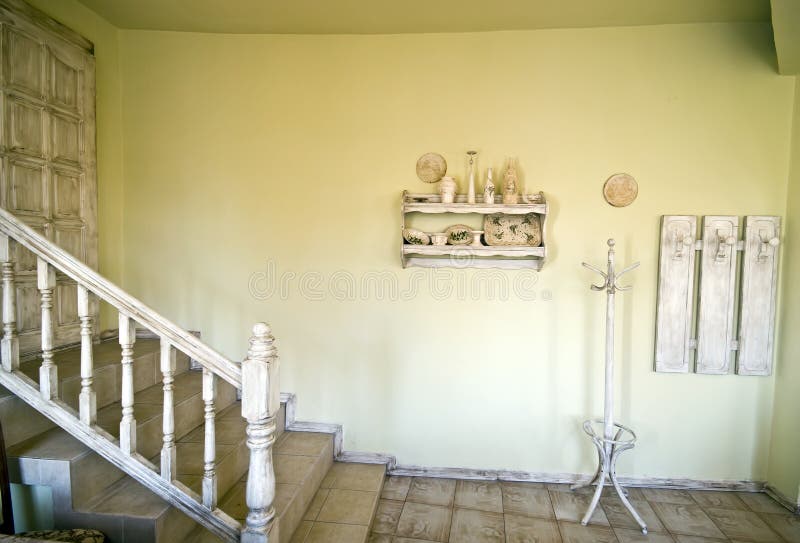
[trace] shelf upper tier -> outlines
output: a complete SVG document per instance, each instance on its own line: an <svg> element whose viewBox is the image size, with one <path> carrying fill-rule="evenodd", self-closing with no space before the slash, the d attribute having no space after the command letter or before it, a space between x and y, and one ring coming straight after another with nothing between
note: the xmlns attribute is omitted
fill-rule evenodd
<svg viewBox="0 0 800 543"><path fill-rule="evenodd" d="M410 254L433 256L466 255L485 257L493 256L512 257L543 257L547 254L545 247L518 246L484 246L462 245L425 245L403 244L403 254L409 255Z"/></svg>
<svg viewBox="0 0 800 543"><path fill-rule="evenodd" d="M490 214L496 213L511 214L526 214L530 213L547 214L549 209L542 193L538 194L535 203L502 204L502 196L495 195L495 204L486 204L482 202L482 195L476 196L477 204L467 204L467 196L462 194L456 195L454 204L442 204L440 194L422 194L403 192L403 213L415 212L426 213L467 213Z"/></svg>

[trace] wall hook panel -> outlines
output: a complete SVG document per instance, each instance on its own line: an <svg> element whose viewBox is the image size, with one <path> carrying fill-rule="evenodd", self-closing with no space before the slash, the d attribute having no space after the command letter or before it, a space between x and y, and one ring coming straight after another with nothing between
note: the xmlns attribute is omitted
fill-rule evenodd
<svg viewBox="0 0 800 543"><path fill-rule="evenodd" d="M739 337L739 348L737 360L737 373L741 375L771 375L774 355L774 338L780 229L781 222L780 217L768 216L747 216L745 222L744 249L741 288L741 303Z"/></svg>
<svg viewBox="0 0 800 543"><path fill-rule="evenodd" d="M732 351L734 344L735 292L737 261L737 243L739 235L739 216L705 216L703 220L703 235L700 271L700 283L698 315L696 372L707 374L729 374Z"/></svg>
<svg viewBox="0 0 800 543"><path fill-rule="evenodd" d="M664 216L662 220L660 254L658 300L657 305L655 370L661 372L669 372L688 373L692 354L692 327L694 303L695 239L697 228L697 219L693 216Z"/></svg>

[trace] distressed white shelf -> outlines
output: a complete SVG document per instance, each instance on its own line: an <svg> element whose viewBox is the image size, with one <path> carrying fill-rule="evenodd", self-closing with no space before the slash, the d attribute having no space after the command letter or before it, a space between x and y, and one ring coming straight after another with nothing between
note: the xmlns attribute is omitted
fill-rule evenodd
<svg viewBox="0 0 800 543"><path fill-rule="evenodd" d="M542 231L542 245L537 247L524 246L450 245L412 245L402 241L401 256L403 267L432 267L530 269L538 270L542 268L547 254L546 241L546 218L548 207L544 196L541 192L534 203L503 204L500 196L495 197L495 204L482 203L468 204L466 195L456 195L454 204L443 204L439 194L417 194L404 191L402 200L401 231L406 227L406 215L410 213L439 214L481 214L486 215L499 213L511 215L520 215L534 213L539 214Z"/></svg>

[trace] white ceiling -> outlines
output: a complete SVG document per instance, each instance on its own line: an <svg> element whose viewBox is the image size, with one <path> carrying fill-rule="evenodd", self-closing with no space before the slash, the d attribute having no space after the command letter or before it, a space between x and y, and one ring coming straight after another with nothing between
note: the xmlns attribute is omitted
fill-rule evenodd
<svg viewBox="0 0 800 543"><path fill-rule="evenodd" d="M347 33L359 34L453 32L583 27L646 25L681 23L770 21L770 0L176 0L78 0L120 28L225 33L293 33L314 34Z"/></svg>

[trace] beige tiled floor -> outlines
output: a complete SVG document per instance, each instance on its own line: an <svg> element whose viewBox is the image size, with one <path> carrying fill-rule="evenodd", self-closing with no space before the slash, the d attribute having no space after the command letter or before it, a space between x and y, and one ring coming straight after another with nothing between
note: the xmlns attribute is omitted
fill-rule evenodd
<svg viewBox="0 0 800 543"><path fill-rule="evenodd" d="M629 497L648 524L649 534L644 536L612 489L605 489L601 502L588 527L581 526L579 522L587 507L593 488L570 492L568 485L532 483L509 483L422 478L388 477L385 482L372 527L369 543L631 543L638 542L661 543L757 543L777 542L800 543L800 517L791 514L764 494L708 491L691 491L652 489L629 489Z"/></svg>

